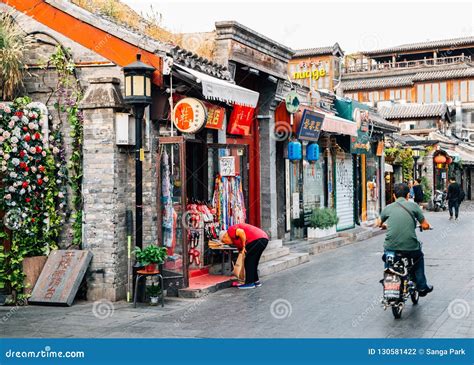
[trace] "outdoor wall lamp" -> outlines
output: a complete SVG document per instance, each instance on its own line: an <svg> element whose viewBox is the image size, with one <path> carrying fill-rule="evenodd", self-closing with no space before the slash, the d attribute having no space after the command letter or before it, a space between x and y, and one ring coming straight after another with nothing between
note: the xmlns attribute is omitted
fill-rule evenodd
<svg viewBox="0 0 474 365"><path fill-rule="evenodd" d="M135 151L136 169L135 173L136 191L135 197L136 203L135 246L142 248L143 244L143 214L142 173L142 163L144 159L144 154L142 138L142 123L145 109L151 102L151 77L155 69L141 61L141 55L137 54L136 61L122 68L125 78L125 92L124 99L125 103L133 107L135 119Z"/></svg>

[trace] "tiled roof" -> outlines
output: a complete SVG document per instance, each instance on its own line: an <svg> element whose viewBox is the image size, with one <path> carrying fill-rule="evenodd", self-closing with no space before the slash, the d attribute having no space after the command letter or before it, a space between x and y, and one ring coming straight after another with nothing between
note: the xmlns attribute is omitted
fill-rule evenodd
<svg viewBox="0 0 474 365"><path fill-rule="evenodd" d="M456 69L425 72L419 72L414 76L413 81L417 81L438 80L444 79L459 78L470 77L474 76L474 67L467 67L465 68Z"/></svg>
<svg viewBox="0 0 474 365"><path fill-rule="evenodd" d="M405 52L421 50L427 50L441 48L453 47L474 46L474 36L469 37L455 38L451 39L432 41L413 43L401 45L383 49L369 51L361 53L369 57L374 56L388 54Z"/></svg>
<svg viewBox="0 0 474 365"><path fill-rule="evenodd" d="M311 48L302 49L296 50L294 55L293 58L300 57L320 56L321 55L332 55L339 52L339 53L343 55L344 53L337 42L334 45L330 46Z"/></svg>
<svg viewBox="0 0 474 365"><path fill-rule="evenodd" d="M385 119L377 112L373 112L369 111L369 117L372 122L373 122L375 127L382 130L389 132L399 132L400 128L397 126L391 123Z"/></svg>
<svg viewBox="0 0 474 365"><path fill-rule="evenodd" d="M418 81L440 80L473 77L474 75L474 67L472 67L467 64L462 64L464 65L431 67L430 70L412 70L412 73L407 73L409 70L400 69L399 72L403 74L397 76L393 75L388 76L374 75L366 76L368 75L359 75L355 76L349 75L344 77L341 83L341 86L344 91L359 90L382 89L393 87L398 87L411 86Z"/></svg>
<svg viewBox="0 0 474 365"><path fill-rule="evenodd" d="M380 78L382 77L372 78L365 78L348 80L344 80L341 82L341 86L344 91L357 90L373 89L377 89L391 87L398 87L409 86L413 85L412 75L408 76L390 77Z"/></svg>
<svg viewBox="0 0 474 365"><path fill-rule="evenodd" d="M412 119L432 117L439 117L444 118L448 114L449 110L446 104L442 103L426 104L409 103L407 104L395 104L391 106L382 106L378 108L378 113L386 119Z"/></svg>
<svg viewBox="0 0 474 365"><path fill-rule="evenodd" d="M228 81L233 80L230 71L224 66L211 61L204 58L192 52L186 50L178 46L177 46L169 50L168 54L172 57L175 62L181 65L212 76Z"/></svg>

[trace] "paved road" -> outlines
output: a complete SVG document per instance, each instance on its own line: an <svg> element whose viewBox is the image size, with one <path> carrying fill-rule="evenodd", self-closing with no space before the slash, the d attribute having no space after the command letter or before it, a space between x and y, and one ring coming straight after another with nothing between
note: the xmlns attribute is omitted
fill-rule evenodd
<svg viewBox="0 0 474 365"><path fill-rule="evenodd" d="M421 298L418 306L407 305L401 320L394 320L390 311L384 312L379 303L381 287L378 281L382 273L381 251L383 235L316 256L308 263L267 278L262 287L254 290L240 291L234 288L221 291L200 300L171 299L164 309L153 307L132 308L126 303L114 303L113 312L110 303L79 303L70 308L41 307L35 306L20 308L0 308L1 335L16 337L337 337L473 337L474 302L473 297L473 233L474 205L465 205L460 222L448 222L446 213L428 213L427 217L436 229L419 234L424 244L426 259L426 271L429 282L435 286L435 291L425 298Z"/></svg>

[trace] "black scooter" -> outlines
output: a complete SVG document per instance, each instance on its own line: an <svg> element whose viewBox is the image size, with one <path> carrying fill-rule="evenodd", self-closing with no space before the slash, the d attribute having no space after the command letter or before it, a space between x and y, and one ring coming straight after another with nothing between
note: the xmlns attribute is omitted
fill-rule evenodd
<svg viewBox="0 0 474 365"><path fill-rule="evenodd" d="M382 304L385 310L390 307L395 318L400 319L406 302L410 298L414 306L419 302L419 293L416 287L415 277L413 271L414 264L413 259L404 256L402 253L394 251L386 251L384 256L385 258L386 267L384 271L384 276L381 282L383 286L383 295ZM419 226L420 231L424 230Z"/></svg>

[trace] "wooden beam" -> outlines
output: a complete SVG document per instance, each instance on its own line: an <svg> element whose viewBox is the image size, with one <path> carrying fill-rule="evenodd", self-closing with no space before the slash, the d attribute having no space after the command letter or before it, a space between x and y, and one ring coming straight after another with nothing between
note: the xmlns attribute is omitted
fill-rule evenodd
<svg viewBox="0 0 474 365"><path fill-rule="evenodd" d="M122 67L134 61L138 52L142 54L142 61L154 67L156 70L153 75L152 82L160 87L162 84L162 61L160 57L153 53L140 48L136 45L130 43L116 36L94 26L78 19L71 15L63 11L58 9L42 0L0 0L3 3L19 11L70 39L106 58L115 64Z"/></svg>

